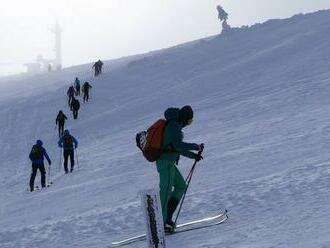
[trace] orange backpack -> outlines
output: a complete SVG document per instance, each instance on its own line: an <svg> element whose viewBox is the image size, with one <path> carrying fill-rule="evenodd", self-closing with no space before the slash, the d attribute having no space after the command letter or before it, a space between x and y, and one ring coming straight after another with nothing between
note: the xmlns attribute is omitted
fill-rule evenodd
<svg viewBox="0 0 330 248"><path fill-rule="evenodd" d="M143 131L136 134L136 142L137 146L142 152L144 156L149 162L153 162L157 160L164 152L164 150L162 147L163 136L167 121L163 119L159 119L159 120L155 122L152 126L149 127L147 131Z"/></svg>

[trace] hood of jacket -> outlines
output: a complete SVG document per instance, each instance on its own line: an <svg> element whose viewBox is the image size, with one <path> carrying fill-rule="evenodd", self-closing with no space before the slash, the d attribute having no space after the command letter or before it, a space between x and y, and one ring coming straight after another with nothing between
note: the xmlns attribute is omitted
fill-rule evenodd
<svg viewBox="0 0 330 248"><path fill-rule="evenodd" d="M178 122L179 120L179 110L181 109L177 108L169 108L164 112L164 116L167 121L173 121Z"/></svg>

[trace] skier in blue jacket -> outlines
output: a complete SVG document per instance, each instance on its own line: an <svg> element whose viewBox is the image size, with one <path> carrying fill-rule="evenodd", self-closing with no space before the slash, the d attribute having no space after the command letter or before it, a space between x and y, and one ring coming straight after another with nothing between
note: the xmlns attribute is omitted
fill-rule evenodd
<svg viewBox="0 0 330 248"><path fill-rule="evenodd" d="M74 86L76 91L75 92L76 96L80 96L80 81L77 76L74 83Z"/></svg>
<svg viewBox="0 0 330 248"><path fill-rule="evenodd" d="M76 149L78 145L78 143L75 137L74 137L70 134L69 130L65 130L64 133L63 137L58 141L58 146L61 148L63 148L64 164L64 168L66 175L68 172L68 158L70 157L71 166L70 171L71 172L73 172L74 166L74 149Z"/></svg>
<svg viewBox="0 0 330 248"><path fill-rule="evenodd" d="M41 186L44 187L46 186L46 173L44 165L44 158L45 156L49 164L49 166L51 165L51 161L45 149L45 148L42 147L43 143L41 140L37 140L35 146L34 144L29 155L29 157L32 163L32 170L30 180L30 192L34 191L34 182L37 172L38 168L41 174Z"/></svg>

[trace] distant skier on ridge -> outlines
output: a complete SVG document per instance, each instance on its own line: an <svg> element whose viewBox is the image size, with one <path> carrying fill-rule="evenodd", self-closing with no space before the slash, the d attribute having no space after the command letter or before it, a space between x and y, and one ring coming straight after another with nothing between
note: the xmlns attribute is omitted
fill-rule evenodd
<svg viewBox="0 0 330 248"><path fill-rule="evenodd" d="M218 14L218 18L222 23L222 33L228 32L231 28L229 24L227 23L228 19L228 14L224 9L222 6L218 5L217 8Z"/></svg>

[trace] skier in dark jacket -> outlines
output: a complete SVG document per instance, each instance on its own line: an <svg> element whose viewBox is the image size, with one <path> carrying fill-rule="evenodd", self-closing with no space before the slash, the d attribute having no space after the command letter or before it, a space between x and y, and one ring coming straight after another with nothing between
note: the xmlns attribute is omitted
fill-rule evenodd
<svg viewBox="0 0 330 248"><path fill-rule="evenodd" d="M63 137L58 141L58 146L61 148L63 148L64 164L64 168L66 175L68 172L68 159L70 156L71 167L70 172L73 172L74 166L74 149L76 149L78 145L78 143L75 137L72 136L69 132L69 130L65 130L64 133Z"/></svg>
<svg viewBox="0 0 330 248"><path fill-rule="evenodd" d="M79 81L78 77L76 77L74 85L75 86L75 90L76 96L80 96L80 79Z"/></svg>
<svg viewBox="0 0 330 248"><path fill-rule="evenodd" d="M60 110L56 118L56 125L58 126L58 130L59 138L61 138L63 136L65 121L67 118L65 114L64 114L62 110Z"/></svg>
<svg viewBox="0 0 330 248"><path fill-rule="evenodd" d="M93 68L95 72L94 75L96 77L100 74L102 73L103 62L100 60L97 61L97 63L96 61L92 67L92 70Z"/></svg>
<svg viewBox="0 0 330 248"><path fill-rule="evenodd" d="M73 118L76 119L78 118L78 111L80 107L80 103L79 100L73 97L71 103L71 107L73 114Z"/></svg>
<svg viewBox="0 0 330 248"><path fill-rule="evenodd" d="M41 176L41 185L42 187L46 187L46 173L44 165L44 158L45 156L49 164L49 166L51 165L51 161L46 151L42 146L43 144L41 140L37 140L36 144L34 145L33 146L29 155L29 157L32 163L32 170L30 180L30 192L34 191L34 182L37 172L38 168L39 169Z"/></svg>
<svg viewBox="0 0 330 248"><path fill-rule="evenodd" d="M178 163L180 155L193 159L198 161L202 159L201 155L191 152L192 150L199 151L203 150L204 145L202 144L187 143L183 142L183 137L182 128L183 128L191 124L193 120L193 109L189 106L185 106L181 109L175 108L170 108L165 111L165 118L168 122L165 128L163 136L162 147L166 150L171 150L171 152L164 153L156 162L157 168L160 178L160 196L162 207L162 211L165 228L166 231L171 232L175 229L174 223L172 220L173 215L186 189L186 184L184 179L178 169L176 165Z"/></svg>
<svg viewBox="0 0 330 248"><path fill-rule="evenodd" d="M71 103L73 96L74 98L75 90L73 86L70 86L67 92L68 100L68 105L71 106Z"/></svg>
<svg viewBox="0 0 330 248"><path fill-rule="evenodd" d="M89 98L89 91L92 87L87 81L83 84L82 89L83 94L84 92L83 101L84 102L88 102Z"/></svg>

